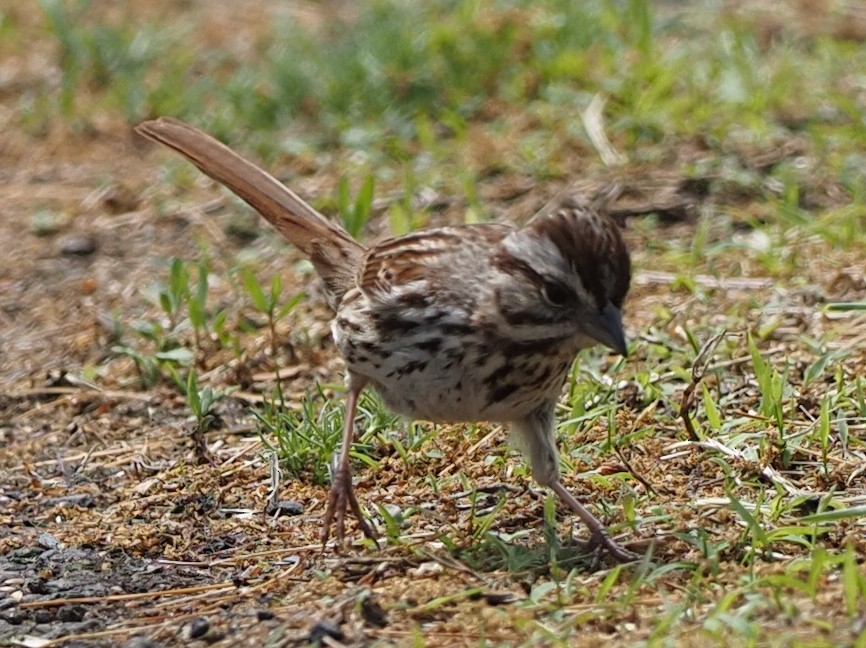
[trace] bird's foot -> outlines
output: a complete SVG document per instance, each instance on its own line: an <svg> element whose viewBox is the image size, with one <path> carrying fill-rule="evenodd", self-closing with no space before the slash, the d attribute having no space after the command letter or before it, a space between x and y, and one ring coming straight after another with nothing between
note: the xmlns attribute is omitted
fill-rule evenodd
<svg viewBox="0 0 866 648"><path fill-rule="evenodd" d="M610 537L606 530L601 529L593 532L588 543L588 547L593 553L595 557L593 564L597 564L600 560L602 552L606 552L615 560L620 563L625 563L634 562L639 560L643 557L627 549Z"/></svg>
<svg viewBox="0 0 866 648"><path fill-rule="evenodd" d="M321 539L324 547L329 539L332 525L335 527L335 538L337 542L337 547L341 547L344 543L345 531L345 520L347 509L351 508L364 535L370 539L378 546L377 537L371 526L364 516L355 494L350 470L343 470L338 468L334 473L327 507L324 515Z"/></svg>

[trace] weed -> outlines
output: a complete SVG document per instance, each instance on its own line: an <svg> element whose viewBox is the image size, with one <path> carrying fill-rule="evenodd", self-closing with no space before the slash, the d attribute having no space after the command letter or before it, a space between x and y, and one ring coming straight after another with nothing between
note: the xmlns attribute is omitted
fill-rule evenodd
<svg viewBox="0 0 866 648"><path fill-rule="evenodd" d="M274 275L269 290L265 291L249 268L243 268L242 274L243 285L252 302L256 309L267 317L267 322L270 335L271 357L276 366L278 355L278 337L276 331L276 324L293 310L302 301L305 296L303 292L294 295L281 304L282 290L282 283L279 275Z"/></svg>
<svg viewBox="0 0 866 648"><path fill-rule="evenodd" d="M214 409L215 402L237 389L233 387L215 390L209 386L200 387L198 383L198 377L194 369L190 369L185 382L175 371L171 371L176 385L185 396L194 420L191 426L191 434L197 458L201 464L212 460L207 449L204 436L209 430L219 426L220 420Z"/></svg>
<svg viewBox="0 0 866 648"><path fill-rule="evenodd" d="M340 180L338 187L337 202L338 209L344 228L355 238L359 238L366 223L371 215L373 203L375 180L372 175L368 175L364 180L354 202L350 202L348 181L345 177Z"/></svg>

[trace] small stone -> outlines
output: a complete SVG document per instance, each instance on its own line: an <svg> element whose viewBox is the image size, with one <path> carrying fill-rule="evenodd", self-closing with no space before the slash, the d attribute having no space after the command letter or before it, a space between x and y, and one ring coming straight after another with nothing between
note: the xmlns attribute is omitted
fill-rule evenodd
<svg viewBox="0 0 866 648"><path fill-rule="evenodd" d="M106 188L101 197L103 205L108 212L112 214L121 214L130 212L136 210L140 203L140 195L126 185L120 184L115 184Z"/></svg>
<svg viewBox="0 0 866 648"><path fill-rule="evenodd" d="M373 596L367 596L362 599L360 608L361 615L364 621L365 625L378 628L383 628L387 626L389 622L386 612Z"/></svg>
<svg viewBox="0 0 866 648"><path fill-rule="evenodd" d="M84 618L86 611L84 607L80 605L66 605L68 606L63 606L58 609L56 617L58 621L66 623L74 623L81 622Z"/></svg>
<svg viewBox="0 0 866 648"><path fill-rule="evenodd" d="M300 502L288 500L283 501L267 503L266 513L271 516L279 516L283 515L290 516L297 516L303 514L304 510L304 506Z"/></svg>
<svg viewBox="0 0 866 648"><path fill-rule="evenodd" d="M415 578L425 578L433 576L437 576L443 573L444 569L440 563L433 561L429 561L424 563L423 563L417 567L408 571L409 575Z"/></svg>
<svg viewBox="0 0 866 648"><path fill-rule="evenodd" d="M123 646L123 648L164 648L161 643L145 637L131 637Z"/></svg>
<svg viewBox="0 0 866 648"><path fill-rule="evenodd" d="M94 236L88 235L70 235L61 240L60 245L60 250L63 255L72 256L88 256L94 253L98 249L98 244Z"/></svg>
<svg viewBox="0 0 866 648"><path fill-rule="evenodd" d="M82 294L89 295L95 293L99 285L96 279L89 277L82 280L79 284L79 288Z"/></svg>
<svg viewBox="0 0 866 648"><path fill-rule="evenodd" d="M56 549L61 547L62 543L54 536L46 532L43 532L38 534L36 541L39 546L45 549Z"/></svg>
<svg viewBox="0 0 866 648"><path fill-rule="evenodd" d="M0 621L3 621L11 625L20 625L26 618L22 611L18 608L14 608L0 613Z"/></svg>
<svg viewBox="0 0 866 648"><path fill-rule="evenodd" d="M492 606L496 606L516 602L517 598L514 594L507 592L500 593L496 592L489 592L484 595L485 602Z"/></svg>
<svg viewBox="0 0 866 648"><path fill-rule="evenodd" d="M209 621L206 618L200 617L192 620L185 628L185 635L190 639L195 639L203 637L210 629Z"/></svg>
<svg viewBox="0 0 866 648"><path fill-rule="evenodd" d="M6 598L0 598L0 612L2 612L18 605L18 601L8 597Z"/></svg>
<svg viewBox="0 0 866 648"><path fill-rule="evenodd" d="M342 641L345 637L344 633L336 625L329 621L325 620L318 620L309 633L308 642L315 645L320 645L325 637L329 637L338 641Z"/></svg>
<svg viewBox="0 0 866 648"><path fill-rule="evenodd" d="M48 210L39 210L34 213L31 223L31 231L37 236L47 236L56 234L69 219L67 214Z"/></svg>
<svg viewBox="0 0 866 648"><path fill-rule="evenodd" d="M402 509L400 506L393 504L385 504L383 507L388 514L392 518L397 519L402 516Z"/></svg>
<svg viewBox="0 0 866 648"><path fill-rule="evenodd" d="M39 578L36 578L29 580L24 585L29 593L43 595L51 593L46 580Z"/></svg>

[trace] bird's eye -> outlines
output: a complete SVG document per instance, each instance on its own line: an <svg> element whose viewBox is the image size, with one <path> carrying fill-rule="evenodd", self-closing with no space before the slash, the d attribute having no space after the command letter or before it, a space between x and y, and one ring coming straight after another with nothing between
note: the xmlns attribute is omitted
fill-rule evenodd
<svg viewBox="0 0 866 648"><path fill-rule="evenodd" d="M573 299L573 293L568 287L561 283L557 282L545 282L542 288L542 295L547 302L553 306L560 307L567 305Z"/></svg>

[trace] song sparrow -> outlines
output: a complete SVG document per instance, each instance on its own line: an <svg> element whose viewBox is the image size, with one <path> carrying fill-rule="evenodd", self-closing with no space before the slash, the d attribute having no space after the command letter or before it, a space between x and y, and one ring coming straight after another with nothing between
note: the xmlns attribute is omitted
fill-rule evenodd
<svg viewBox="0 0 866 648"><path fill-rule="evenodd" d="M337 541L343 542L345 513L350 506L364 533L375 538L354 493L349 457L358 394L368 385L374 387L391 410L409 417L437 422L490 421L509 423L518 444L528 456L535 480L553 490L589 527L592 543L624 562L636 556L613 540L600 521L562 485L554 433L554 409L571 364L579 350L599 342L624 355L628 352L619 313L630 283L630 258L616 224L606 217L573 204L536 216L521 230L502 224L476 224L419 231L365 248L336 224L325 218L274 178L200 130L170 117L138 125L138 133L172 148L251 205L309 258L323 281L327 299L336 313L332 333L349 372L343 441L324 518L323 544L335 522Z"/></svg>

